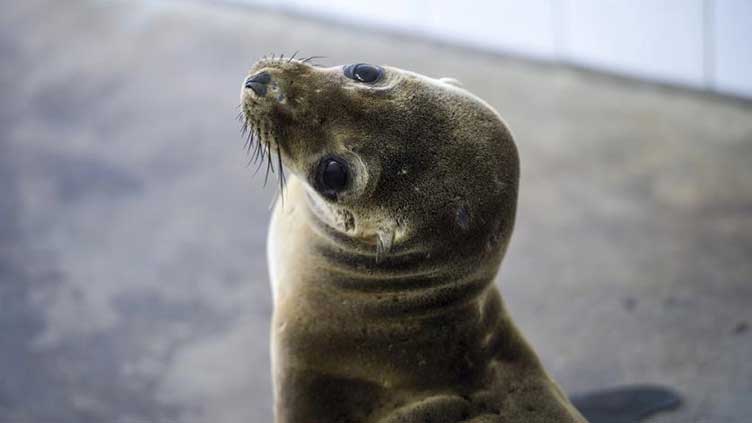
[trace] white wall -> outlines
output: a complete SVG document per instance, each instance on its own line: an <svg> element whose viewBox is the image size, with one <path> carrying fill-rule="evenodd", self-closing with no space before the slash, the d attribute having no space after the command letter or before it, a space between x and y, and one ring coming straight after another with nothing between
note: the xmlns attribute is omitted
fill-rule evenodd
<svg viewBox="0 0 752 423"><path fill-rule="evenodd" d="M367 1L341 0L238 0L250 3L258 3L306 14L431 37L459 44L546 60L563 62L640 78L705 89L752 98L752 0L432 0L389 0Z"/></svg>
<svg viewBox="0 0 752 423"><path fill-rule="evenodd" d="M710 25L712 29L709 33L713 40L712 65L709 77L710 87L722 92L731 93L752 97L752 0L715 0L710 19Z"/></svg>

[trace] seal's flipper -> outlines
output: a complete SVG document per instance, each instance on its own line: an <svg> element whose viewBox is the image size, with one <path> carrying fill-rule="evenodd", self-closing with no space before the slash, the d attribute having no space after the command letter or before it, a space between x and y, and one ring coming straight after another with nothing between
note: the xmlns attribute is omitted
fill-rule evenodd
<svg viewBox="0 0 752 423"><path fill-rule="evenodd" d="M672 410L681 405L681 397L674 391L664 387L645 385L635 385L576 395L571 397L571 401L582 414L587 418L590 423L637 423L658 412Z"/></svg>

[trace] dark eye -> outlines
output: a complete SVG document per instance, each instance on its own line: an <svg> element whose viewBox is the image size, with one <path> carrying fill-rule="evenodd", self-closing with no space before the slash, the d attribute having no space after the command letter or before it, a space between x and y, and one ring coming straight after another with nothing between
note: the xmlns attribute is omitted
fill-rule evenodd
<svg viewBox="0 0 752 423"><path fill-rule="evenodd" d="M345 76L349 78L360 82L371 83L375 82L381 79L384 73L382 68L378 66L364 63L354 64L345 66L344 71Z"/></svg>
<svg viewBox="0 0 752 423"><path fill-rule="evenodd" d="M345 162L338 158L332 157L328 157L320 161L317 174L317 182L319 186L319 190L322 194L331 199L335 199L338 193L342 191L347 187L349 179L348 168Z"/></svg>

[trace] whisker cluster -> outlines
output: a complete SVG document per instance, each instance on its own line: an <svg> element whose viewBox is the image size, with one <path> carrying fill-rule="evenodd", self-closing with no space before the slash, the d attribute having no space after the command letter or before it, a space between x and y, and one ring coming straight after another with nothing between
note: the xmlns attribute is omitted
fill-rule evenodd
<svg viewBox="0 0 752 423"><path fill-rule="evenodd" d="M270 173L278 175L280 193L283 194L285 185L285 178L281 155L281 148L278 139L273 133L271 129L254 120L247 114L241 111L236 118L241 122L240 132L244 140L244 144L243 148L248 157L248 166L257 165L253 175L258 173L262 168L265 168L264 187L268 182ZM272 144L276 149L276 158L275 152L272 148Z"/></svg>

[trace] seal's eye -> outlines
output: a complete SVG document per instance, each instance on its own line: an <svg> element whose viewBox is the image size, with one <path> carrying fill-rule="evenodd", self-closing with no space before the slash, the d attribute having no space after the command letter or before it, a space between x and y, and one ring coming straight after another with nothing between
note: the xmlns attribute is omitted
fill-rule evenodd
<svg viewBox="0 0 752 423"><path fill-rule="evenodd" d="M332 199L336 198L337 194L342 191L347 187L349 179L348 168L344 161L338 158L332 157L327 157L319 162L317 176L317 182L319 186L319 191L327 197Z"/></svg>
<svg viewBox="0 0 752 423"><path fill-rule="evenodd" d="M348 78L361 82L372 83L376 82L382 78L384 72L382 68L378 66L364 63L354 64L345 66L344 73Z"/></svg>

